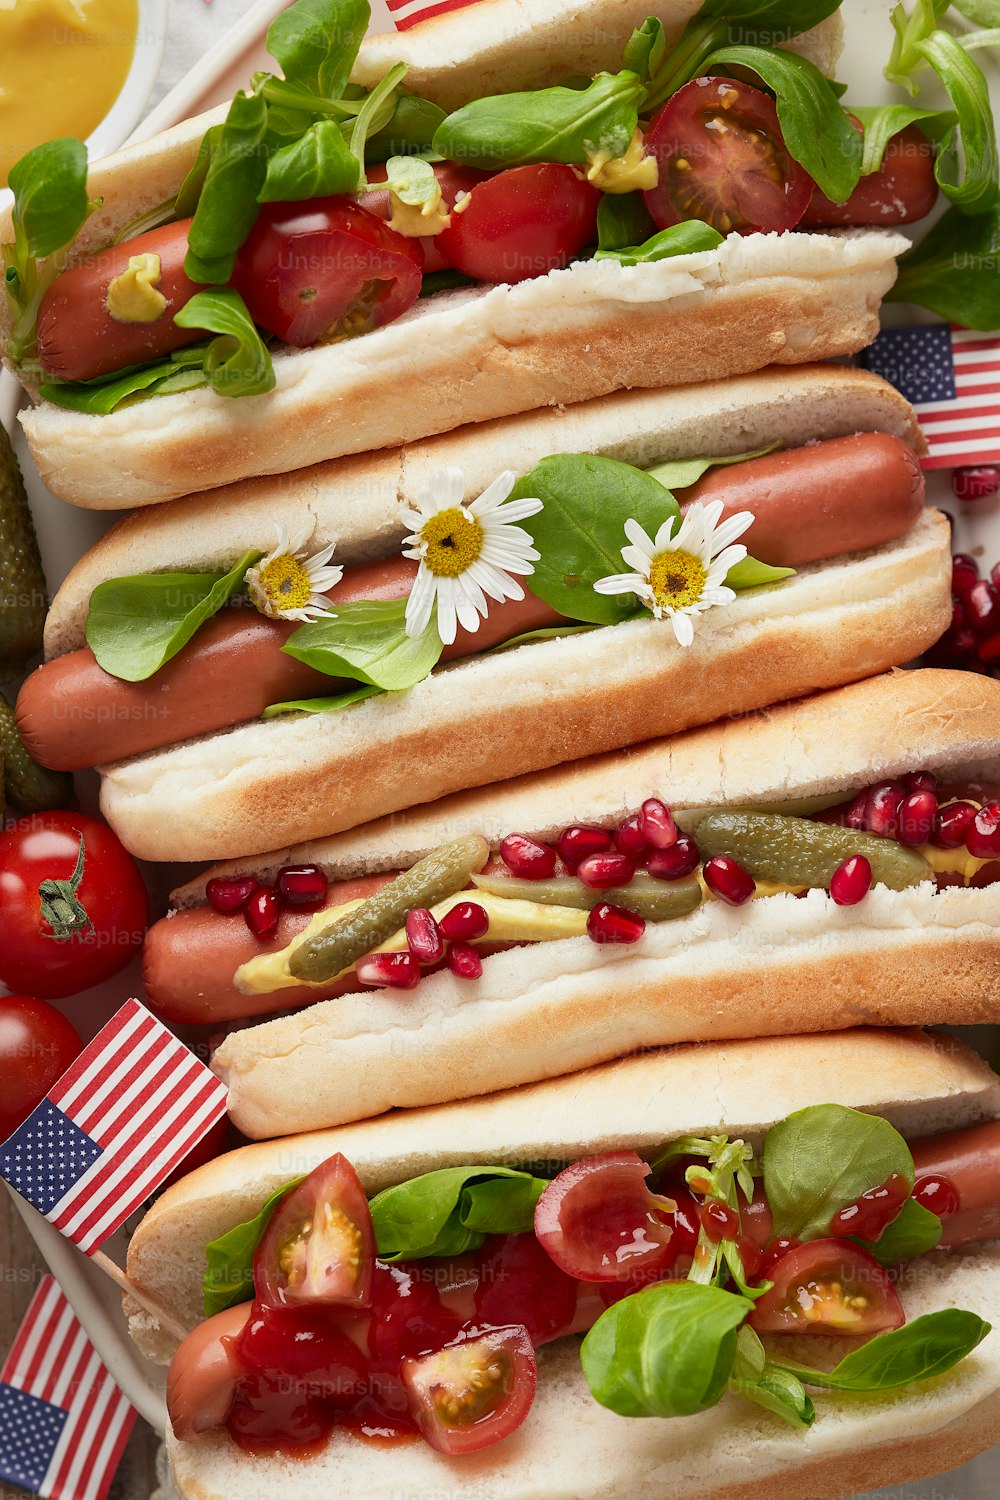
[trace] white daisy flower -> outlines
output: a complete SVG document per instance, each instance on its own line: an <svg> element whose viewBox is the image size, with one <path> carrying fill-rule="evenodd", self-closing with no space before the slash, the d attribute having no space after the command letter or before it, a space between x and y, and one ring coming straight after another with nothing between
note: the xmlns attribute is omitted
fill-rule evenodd
<svg viewBox="0 0 1000 1500"><path fill-rule="evenodd" d="M339 565L327 566L334 551L333 543L308 558L303 551L312 533L311 526L289 538L282 526L275 525L276 545L268 555L247 572L245 580L252 603L262 614L275 619L306 621L331 613L330 602L325 596L342 578L343 570Z"/></svg>
<svg viewBox="0 0 1000 1500"><path fill-rule="evenodd" d="M423 634L436 607L438 632L444 645L453 644L459 626L474 633L488 613L487 597L496 601L523 599L525 590L513 575L530 576L540 555L533 547L531 535L515 523L537 513L544 507L538 498L507 499L516 483L513 471L503 471L472 504L464 504L465 482L461 468L451 467L436 472L418 494L416 507L403 510L402 517L413 533L407 536L402 554L421 563L406 606L406 632L413 638Z"/></svg>
<svg viewBox="0 0 1000 1500"><path fill-rule="evenodd" d="M670 618L678 644L686 648L694 639L693 617L716 605L731 604L737 595L723 583L730 569L748 555L746 545L731 545L755 520L751 511L738 512L719 524L724 504L717 500L705 505L697 500L689 505L674 535L675 518L665 520L652 540L636 520L629 518L623 527L631 545L621 548L622 559L636 571L607 577L595 581L594 590L605 595L635 593L658 619Z"/></svg>

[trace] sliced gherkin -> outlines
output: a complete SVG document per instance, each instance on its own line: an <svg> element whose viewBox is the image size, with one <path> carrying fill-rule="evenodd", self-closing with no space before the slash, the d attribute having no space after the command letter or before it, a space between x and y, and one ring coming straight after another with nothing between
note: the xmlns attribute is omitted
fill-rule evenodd
<svg viewBox="0 0 1000 1500"><path fill-rule="evenodd" d="M862 855L871 863L873 882L898 891L934 877L928 863L920 854L893 841L839 826L787 816L747 811L713 811L699 821L696 836L703 859L726 854L737 860L755 879L789 885L827 888L836 868L852 855Z"/></svg>
<svg viewBox="0 0 1000 1500"><path fill-rule="evenodd" d="M473 876L475 887L497 896L589 910L605 902L621 906L653 922L669 921L686 915L698 907L702 899L702 890L698 880L689 879L667 882L639 873L625 886L602 890L590 889L573 877L558 877L543 881L480 875Z"/></svg>

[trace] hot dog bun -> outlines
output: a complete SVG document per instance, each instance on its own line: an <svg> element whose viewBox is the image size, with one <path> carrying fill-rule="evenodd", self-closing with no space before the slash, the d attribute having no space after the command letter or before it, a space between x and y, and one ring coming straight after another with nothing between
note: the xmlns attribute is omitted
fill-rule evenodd
<svg viewBox="0 0 1000 1500"><path fill-rule="evenodd" d="M627 651L598 650L601 635L567 636L503 654L473 657L438 671L405 695L366 701L335 717L298 715L253 722L105 768L104 812L131 850L159 860L227 858L338 830L470 785L492 781L862 677L911 659L940 636L950 615L948 526L930 512L904 537L866 553L805 568L780 587L749 595L702 621L693 647L682 651L651 618L617 627ZM103 579L142 571L225 567L248 546L271 547L275 522L298 528L304 510L316 517L315 545L338 542L337 560L350 564L395 551L406 531L399 514L437 467L457 463L473 497L506 465L524 474L546 453L586 450L647 465L659 458L728 453L861 431L882 431L919 446L912 410L891 387L864 372L813 366L800 372L763 372L710 388L627 393L564 412L537 412L444 436L398 452L330 462L281 482L260 478L122 521L75 568L54 602L46 629L49 656L80 646L90 593Z"/></svg>
<svg viewBox="0 0 1000 1500"><path fill-rule="evenodd" d="M1000 886L938 891L923 885L896 893L879 885L856 907L838 907L819 889L802 898L780 894L736 908L709 901L686 918L650 926L635 947L599 947L583 937L529 945L491 956L474 983L445 971L424 976L414 992L362 991L230 1034L216 1052L212 1064L230 1088L231 1117L248 1136L262 1138L512 1086L664 1043L842 1028L862 1024L964 1024L992 1020L1000 997ZM1000 686L961 672L900 672L742 719L465 795L326 841L223 867L269 873L285 862L320 862L336 877L406 866L445 840L476 831L495 841L513 830L548 838L572 821L613 824L659 792L676 807L765 805L841 793L915 769L933 769L943 777L996 776ZM186 945L183 913L152 928L145 947L145 984L155 1004L180 980L206 995L206 1021L219 980ZM182 909L201 897L195 884L174 897Z"/></svg>
<svg viewBox="0 0 1000 1500"><path fill-rule="evenodd" d="M831 1100L884 1115L911 1138L1000 1116L1000 1086L988 1066L959 1043L915 1032L870 1031L670 1049L491 1098L399 1115L349 1128L246 1148L194 1172L166 1194L142 1221L130 1245L128 1275L184 1323L198 1321L205 1243L256 1213L268 1193L338 1150L353 1161L369 1193L427 1170L462 1163L560 1162L622 1146L651 1151L680 1134L723 1131L757 1141L772 1123L800 1107ZM702 1416L674 1422L628 1422L595 1405L581 1376L576 1341L563 1340L540 1354L538 1397L523 1430L492 1453L448 1462L424 1447L376 1448L338 1434L320 1455L289 1465L242 1456L223 1435L188 1444L167 1438L176 1481L185 1500L234 1500L264 1492L321 1498L335 1487L384 1499L400 1492L475 1500L500 1493L524 1500L575 1500L621 1493L636 1483L657 1500L749 1500L778 1479L782 1495L820 1500L957 1464L991 1442L998 1432L999 1335L994 1333L955 1372L920 1389L863 1402L824 1398L809 1434L794 1433L730 1400ZM917 1262L903 1273L901 1292L910 1317L956 1303L995 1321L1000 1311L1000 1252L993 1244L970 1252L949 1252ZM174 1344L133 1307L132 1333L151 1358L168 1359Z"/></svg>
<svg viewBox="0 0 1000 1500"><path fill-rule="evenodd" d="M441 293L357 342L277 355L277 388L266 396L225 400L202 388L100 416L83 415L44 403L21 415L28 441L45 484L63 499L88 508L116 509L153 503L258 473L284 472L334 456L391 447L470 422L593 397L624 388L687 384L779 364L791 365L857 351L877 333L879 302L895 278L894 257L908 247L904 237L883 231L733 237L717 250L628 269L609 262L585 262L521 284ZM459 65L443 65L435 30L453 40L456 23L408 32L404 47L464 93L490 84L513 90L543 71L564 76L578 66L578 50L599 38L598 52L619 53L640 7L598 0L549 5L539 45L537 19L509 0L495 0L485 27ZM98 164L90 178L90 196L104 201L70 249L71 263L98 248L139 215L176 194L206 128L221 116L217 110ZM813 55L829 64L837 26L820 29ZM9 216L0 215L0 244L12 237ZM678 28L693 8L682 0ZM0 308L0 344L8 331Z"/></svg>

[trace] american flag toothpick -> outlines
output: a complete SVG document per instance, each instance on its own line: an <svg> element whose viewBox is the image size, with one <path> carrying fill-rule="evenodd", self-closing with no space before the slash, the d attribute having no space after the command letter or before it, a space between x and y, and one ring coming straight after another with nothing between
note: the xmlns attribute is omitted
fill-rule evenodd
<svg viewBox="0 0 1000 1500"><path fill-rule="evenodd" d="M1000 333L984 333L944 324L885 329L861 356L865 365L897 387L914 407L930 451L922 461L924 469L952 468L1000 463Z"/></svg>
<svg viewBox="0 0 1000 1500"><path fill-rule="evenodd" d="M476 0L387 0L387 6L397 31L407 30L418 22L434 16L465 8L476 3Z"/></svg>

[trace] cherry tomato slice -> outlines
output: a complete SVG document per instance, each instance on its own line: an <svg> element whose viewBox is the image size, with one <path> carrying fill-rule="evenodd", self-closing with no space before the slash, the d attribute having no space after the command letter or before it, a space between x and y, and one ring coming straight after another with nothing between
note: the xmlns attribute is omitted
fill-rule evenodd
<svg viewBox="0 0 1000 1500"><path fill-rule="evenodd" d="M539 164L504 170L475 187L457 204L449 225L437 238L440 251L450 265L474 279L494 283L516 283L565 266L582 248L597 241L596 217L601 195L579 170L567 165Z"/></svg>
<svg viewBox="0 0 1000 1500"><path fill-rule="evenodd" d="M537 1386L537 1367L530 1337L523 1325L492 1330L479 1336L466 1336L433 1353L402 1361L402 1378L410 1399L412 1413L426 1441L439 1452L452 1455L476 1452L505 1439L521 1425L531 1407Z"/></svg>
<svg viewBox="0 0 1000 1500"><path fill-rule="evenodd" d="M238 256L232 284L243 298L256 324L288 343L302 348L362 334L396 319L411 306L419 294L422 276L422 256L418 245L390 229L386 223L348 198L330 197L289 204L266 204Z"/></svg>
<svg viewBox="0 0 1000 1500"><path fill-rule="evenodd" d="M678 90L655 116L645 137L648 152L656 157L659 168L659 185L642 195L654 221L660 229L690 219L701 219L723 234L791 230L803 216L814 187L812 179L789 154L783 140L773 100L767 94L747 84L727 78L700 77Z"/></svg>
<svg viewBox="0 0 1000 1500"><path fill-rule="evenodd" d="M56 1009L42 1000L21 995L0 996L0 1075L3 1079L3 1092L0 1101L0 1141L6 1140L31 1113L82 1050L82 1042L70 1022Z"/></svg>
<svg viewBox="0 0 1000 1500"><path fill-rule="evenodd" d="M442 198L448 210L452 209L460 193L465 194L480 183L486 181L491 174L462 164L445 161L432 165L441 190ZM365 168L370 188L357 199L363 208L387 222L391 217L392 211L388 189L370 185L386 182L387 172L384 163ZM420 247L423 253L423 271L427 274L446 269L450 263L440 251L440 234L417 237L412 242Z"/></svg>
<svg viewBox="0 0 1000 1500"><path fill-rule="evenodd" d="M887 227L914 222L929 213L937 200L938 186L934 176L934 146L915 125L910 125L889 140L880 169L862 178L849 198L841 204L833 203L816 187L801 221L801 228L848 226L869 226ZM860 121L853 119L857 129L862 130Z"/></svg>
<svg viewBox="0 0 1000 1500"><path fill-rule="evenodd" d="M254 1262L254 1282L259 1300L278 1307L289 1304L321 1303L363 1307L369 1304L375 1251L375 1240L367 1198L353 1167L339 1152L317 1168L277 1206L256 1252Z"/></svg>
<svg viewBox="0 0 1000 1500"><path fill-rule="evenodd" d="M677 1206L674 1200L653 1195L644 1184L652 1169L633 1151L620 1151L581 1160L561 1172L542 1193L535 1210L535 1233L542 1246L561 1269L577 1279L598 1282L630 1280L640 1271L665 1271L677 1255L670 1216Z"/></svg>
<svg viewBox="0 0 1000 1500"><path fill-rule="evenodd" d="M148 900L139 870L110 828L82 813L50 812L23 818L0 835L0 979L9 989L49 998L69 996L120 973L141 945L148 918Z"/></svg>
<svg viewBox="0 0 1000 1500"><path fill-rule="evenodd" d="M757 1303L749 1321L758 1332L771 1332L866 1335L900 1327L906 1318L899 1298L885 1269L869 1254L846 1240L829 1238L807 1242L788 1252L767 1269L767 1277L775 1284Z"/></svg>

